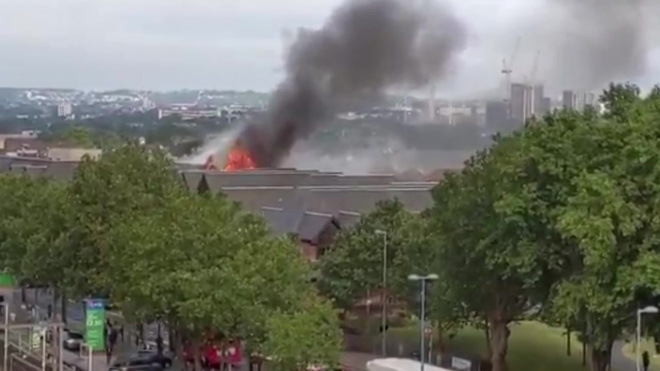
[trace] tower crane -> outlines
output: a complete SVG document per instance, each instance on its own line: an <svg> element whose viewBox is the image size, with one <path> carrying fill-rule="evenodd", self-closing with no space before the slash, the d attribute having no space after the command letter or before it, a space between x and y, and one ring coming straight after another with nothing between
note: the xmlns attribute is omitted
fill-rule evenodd
<svg viewBox="0 0 660 371"><path fill-rule="evenodd" d="M518 53L519 48L521 40L521 35L516 40L513 51L509 59L503 59L502 64L502 68L501 72L504 76L505 82L505 87L506 91L505 96L510 99L511 81L511 75L513 72L513 64Z"/></svg>

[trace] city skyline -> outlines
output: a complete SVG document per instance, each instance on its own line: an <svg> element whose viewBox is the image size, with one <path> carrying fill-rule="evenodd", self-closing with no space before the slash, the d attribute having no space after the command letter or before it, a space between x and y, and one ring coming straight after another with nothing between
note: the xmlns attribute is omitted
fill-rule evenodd
<svg viewBox="0 0 660 371"><path fill-rule="evenodd" d="M195 0L190 2L145 0L136 3L123 0L90 3L78 0L64 0L54 3L41 0L27 0L19 2L0 0L3 8L11 10L0 15L0 86L68 88L91 90L104 90L121 88L150 90L205 89L219 89L271 91L282 78L283 48L282 31L305 27L318 28L341 0L317 0L300 3L291 0L273 1L247 0L233 4L207 0ZM514 79L523 80L531 66L534 54L540 49L542 56L538 74L550 91L569 89L582 89L586 87L567 85L558 71L571 70L565 66L557 67L560 50L543 39L544 32L536 27L540 17L549 17L544 0L509 0L503 1L477 0L445 1L466 25L470 35L468 45L453 66L451 76L437 83L439 96L475 94L496 90L502 79L500 72L502 60L511 54L517 35L522 35L521 49L514 65ZM646 87L660 81L660 46L651 44L648 54L648 67L629 74L613 73L609 80L630 80Z"/></svg>

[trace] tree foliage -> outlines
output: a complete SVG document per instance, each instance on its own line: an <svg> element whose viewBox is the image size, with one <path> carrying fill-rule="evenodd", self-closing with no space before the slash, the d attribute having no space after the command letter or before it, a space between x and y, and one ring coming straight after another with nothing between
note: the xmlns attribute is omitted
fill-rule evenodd
<svg viewBox="0 0 660 371"><path fill-rule="evenodd" d="M468 319L486 317L489 325L494 370L504 370L508 332L506 324L541 307L556 321L581 330L590 350L592 370L602 370L607 366L613 342L631 322L631 315L640 304L640 298L656 296L660 281L657 220L660 148L658 142L660 126L657 93L642 99L636 86L611 86L602 97L608 111L602 116L592 109L581 112L559 112L530 123L522 130L510 136L499 138L493 147L476 155L460 173L448 176L434 191L435 206L429 213L429 224L437 244L438 270L445 284L439 286L444 303L457 306Z"/></svg>
<svg viewBox="0 0 660 371"><path fill-rule="evenodd" d="M521 153L522 136L518 134L511 137L502 138L492 149L480 152L469 161L461 172L449 175L433 192L435 206L429 211L429 227L434 237L433 242L436 246L437 265L436 271L441 276L435 297L436 315L440 317L462 315L474 324L488 323L493 366L495 370L505 370L508 338L509 334L508 324L522 317L550 287L553 261L552 245L543 240L537 240L536 232L544 227L537 217L542 214L545 206L534 201L535 188L518 186L525 183Z"/></svg>
<svg viewBox="0 0 660 371"><path fill-rule="evenodd" d="M185 192L175 178L171 162L163 152L152 151L140 146L128 144L103 153L100 159L85 158L79 166L73 180L68 188L72 211L68 226L70 233L70 246L77 251L77 256L71 265L72 274L67 279L67 286L72 288L77 296L82 297L89 295L109 295L113 285L108 274L108 245L107 234L115 225L138 214L147 214L156 208L163 207Z"/></svg>
<svg viewBox="0 0 660 371"><path fill-rule="evenodd" d="M311 318L316 328L297 337L313 336L307 348L282 350L283 359L313 359L330 364L337 363L338 325L330 319L334 314L324 302L310 300L316 297L315 288L310 281L311 269L291 239L275 237L261 217L243 211L240 206L221 195L215 196L192 194L182 186L170 161L164 153L129 144L106 151L99 159L85 158L79 166L71 183L58 183L48 178L9 174L0 175L0 191L12 196L0 199L0 210L4 216L0 223L0 262L6 270L28 281L43 284L79 299L89 296L109 297L129 319L143 323L158 320L166 323L180 346L185 341L199 349L206 340L205 333L214 332L230 339L246 341L250 349L260 352L268 338L270 346L285 344L268 332L288 326L292 332L307 331L298 324ZM307 307L316 317L300 317ZM275 317L279 322L268 322Z"/></svg>
<svg viewBox="0 0 660 371"><path fill-rule="evenodd" d="M310 270L295 244L285 238L274 238L265 224L260 218L242 211L239 206L220 195L209 197L190 194L183 197L150 215L142 215L126 221L113 230L109 268L114 281L119 283L114 286L117 300L138 313L145 319L157 317L166 318L174 324L180 325L185 332L201 336L204 331L212 328L227 337L245 339L255 348L265 340L266 319L275 311L288 313L313 292L309 282Z"/></svg>
<svg viewBox="0 0 660 371"><path fill-rule="evenodd" d="M336 306L345 310L349 309L360 299L364 298L368 291L382 288L383 278L383 261L386 256L388 291L408 300L408 287L405 278L408 274L418 269L424 270L423 266L429 258L418 250L424 247L423 223L420 217L405 210L403 204L395 200L380 203L375 210L361 219L355 227L343 232L338 236L319 263L321 276L319 283L320 291L334 300Z"/></svg>
<svg viewBox="0 0 660 371"><path fill-rule="evenodd" d="M307 370L309 366L335 367L339 359L339 354L341 347L341 336L337 314L329 303L315 297L310 297L298 310L291 312L278 312L272 315L267 321L267 337L264 346L264 351L272 356L276 370Z"/></svg>

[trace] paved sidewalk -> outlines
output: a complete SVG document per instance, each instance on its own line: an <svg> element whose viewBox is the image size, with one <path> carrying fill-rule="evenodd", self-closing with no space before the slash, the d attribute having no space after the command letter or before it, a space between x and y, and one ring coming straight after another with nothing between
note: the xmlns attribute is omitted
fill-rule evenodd
<svg viewBox="0 0 660 371"><path fill-rule="evenodd" d="M362 371L366 370L366 363L374 359L381 358L381 356L375 354L356 352L342 352L341 357L341 363L344 370L357 371Z"/></svg>

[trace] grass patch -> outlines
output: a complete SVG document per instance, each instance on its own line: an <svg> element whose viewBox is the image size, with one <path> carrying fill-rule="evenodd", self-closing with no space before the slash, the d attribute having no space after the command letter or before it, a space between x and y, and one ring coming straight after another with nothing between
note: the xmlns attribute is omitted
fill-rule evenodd
<svg viewBox="0 0 660 371"><path fill-rule="evenodd" d="M524 321L510 326L511 333L507 360L511 371L527 371L531 369L535 371L583 371L588 368L582 366L582 346L574 337L571 341L571 356L566 355L566 337L563 329L553 328L538 322ZM464 328L452 339L447 341L447 349L454 354L468 356L484 356L486 352L486 341L483 331L472 328ZM394 328L390 330L391 336L396 337L402 341L414 341L418 344L419 330L416 326L401 328Z"/></svg>

